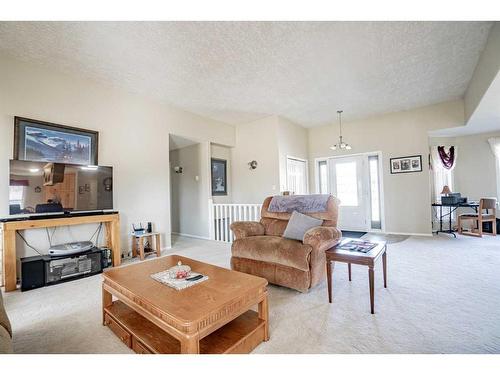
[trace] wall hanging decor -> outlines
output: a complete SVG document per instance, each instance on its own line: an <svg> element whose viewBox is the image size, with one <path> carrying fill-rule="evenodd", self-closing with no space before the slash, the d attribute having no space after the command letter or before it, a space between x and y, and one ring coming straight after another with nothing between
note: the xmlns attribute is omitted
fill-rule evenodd
<svg viewBox="0 0 500 375"><path fill-rule="evenodd" d="M253 160L248 163L250 171L251 170L252 170L256 169L258 165L257 161Z"/></svg>
<svg viewBox="0 0 500 375"><path fill-rule="evenodd" d="M20 160L43 161L84 165L98 165L98 132L56 124L20 117L14 117L14 159Z"/></svg>
<svg viewBox="0 0 500 375"><path fill-rule="evenodd" d="M227 161L222 159L211 158L211 171L212 193L213 196L222 195L227 195Z"/></svg>
<svg viewBox="0 0 500 375"><path fill-rule="evenodd" d="M415 155L413 156L409 156L394 158L390 158L390 170L391 174L407 173L418 172L422 172L422 159L421 155Z"/></svg>

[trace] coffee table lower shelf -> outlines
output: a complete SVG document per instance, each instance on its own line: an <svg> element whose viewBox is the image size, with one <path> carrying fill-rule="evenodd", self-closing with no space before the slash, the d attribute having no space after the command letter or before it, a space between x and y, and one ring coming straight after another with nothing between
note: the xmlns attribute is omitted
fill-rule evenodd
<svg viewBox="0 0 500 375"><path fill-rule="evenodd" d="M104 322L122 341L126 345L137 353L144 354L180 354L181 350L180 342L119 300L104 309ZM265 321L259 318L257 312L250 310L202 339L199 344L200 354L238 354L249 353L265 339Z"/></svg>

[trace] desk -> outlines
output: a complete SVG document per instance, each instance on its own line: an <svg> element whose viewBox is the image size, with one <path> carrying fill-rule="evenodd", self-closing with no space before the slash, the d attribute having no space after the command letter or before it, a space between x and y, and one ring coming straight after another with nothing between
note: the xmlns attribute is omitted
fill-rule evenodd
<svg viewBox="0 0 500 375"><path fill-rule="evenodd" d="M1 223L3 247L3 275L5 282L5 292L16 290L17 286L16 253L16 231L22 230L84 224L95 223L104 223L106 231L106 246L112 250L113 267L121 264L120 229L120 221L119 214L115 213L113 214L92 215L84 216L65 217L42 219L11 221Z"/></svg>
<svg viewBox="0 0 500 375"><path fill-rule="evenodd" d="M452 234L456 239L456 235L453 230L452 225L452 213L456 211L459 207L468 207L473 209L477 213L478 208L480 203L474 202L470 202L466 203L451 204L433 203L431 207L439 207L439 211L440 229L435 234L443 233ZM449 229L444 231L443 227L443 220L447 215L449 218ZM443 214L443 207L449 207L448 213Z"/></svg>

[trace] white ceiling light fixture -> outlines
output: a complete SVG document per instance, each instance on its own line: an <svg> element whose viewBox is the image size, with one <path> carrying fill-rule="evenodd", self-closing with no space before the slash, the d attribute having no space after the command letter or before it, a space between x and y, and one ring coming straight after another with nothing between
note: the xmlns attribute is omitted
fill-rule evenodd
<svg viewBox="0 0 500 375"><path fill-rule="evenodd" d="M339 118L340 131L339 138L339 142L330 147L330 149L335 151L339 149L342 150L351 150L352 148L349 144L344 142L343 140L342 131L342 118L341 118L343 110L339 110L337 111Z"/></svg>

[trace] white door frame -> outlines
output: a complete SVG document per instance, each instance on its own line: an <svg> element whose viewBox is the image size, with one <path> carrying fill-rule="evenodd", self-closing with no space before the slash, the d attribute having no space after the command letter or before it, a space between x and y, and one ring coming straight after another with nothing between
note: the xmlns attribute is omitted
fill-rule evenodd
<svg viewBox="0 0 500 375"><path fill-rule="evenodd" d="M367 161L369 156L378 156L378 164L379 186L380 209L381 229L377 229L371 228L371 220L368 222L366 231L371 232L378 232L385 233L385 198L384 189L383 166L384 165L382 151L374 151L372 152L358 153L338 155L332 156L318 157L314 159L315 188L315 192L318 194L320 193L320 189L319 172L318 163L321 161L328 161L328 159L333 159L338 158L360 156L365 156ZM330 184L329 171L327 168L328 178L328 185ZM371 198L370 201L371 204Z"/></svg>

